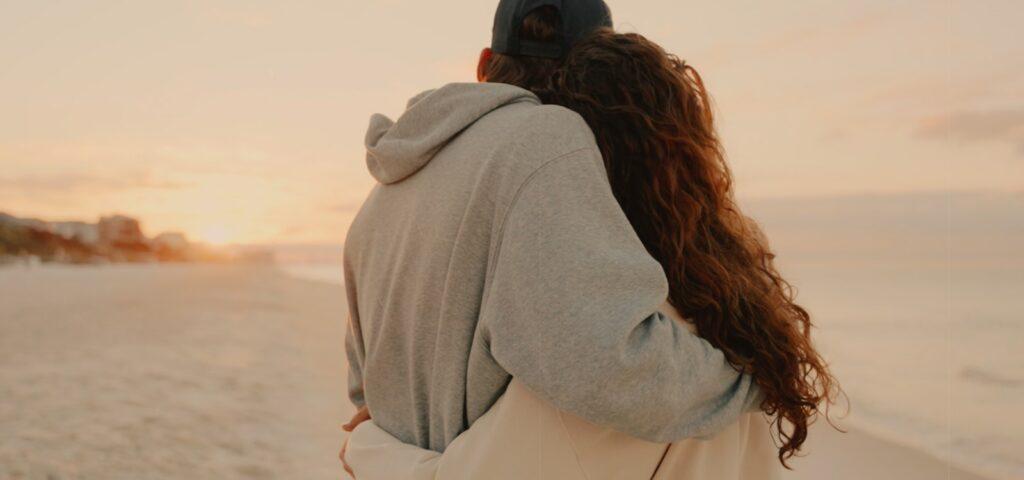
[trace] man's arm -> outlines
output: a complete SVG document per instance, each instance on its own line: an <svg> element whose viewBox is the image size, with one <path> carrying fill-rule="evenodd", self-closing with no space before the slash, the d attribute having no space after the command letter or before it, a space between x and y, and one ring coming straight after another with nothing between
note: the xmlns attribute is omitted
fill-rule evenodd
<svg viewBox="0 0 1024 480"><path fill-rule="evenodd" d="M657 311L667 297L667 281L659 263L648 254L612 194L598 151L586 148L545 164L522 186L499 230L501 244L494 254L481 319L492 355L507 371L554 405L588 420L651 441L666 442L715 433L758 402L758 394L750 376L738 373L727 363L723 354L676 322Z"/></svg>
<svg viewBox="0 0 1024 480"><path fill-rule="evenodd" d="M362 371L365 357L365 350L358 310L358 297L356 293L356 284L352 259L348 250L349 243L347 240L343 261L343 269L347 303L349 313L346 326L345 347L346 356L348 361L348 393L350 400L358 409L366 406Z"/></svg>
<svg viewBox="0 0 1024 480"><path fill-rule="evenodd" d="M350 316L346 330L345 347L348 364L348 393L350 401L358 408L365 407L365 401L363 388L361 343Z"/></svg>

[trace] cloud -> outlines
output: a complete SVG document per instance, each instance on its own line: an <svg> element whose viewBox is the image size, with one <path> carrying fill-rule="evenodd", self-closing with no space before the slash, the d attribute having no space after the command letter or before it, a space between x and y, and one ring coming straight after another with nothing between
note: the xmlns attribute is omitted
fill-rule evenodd
<svg viewBox="0 0 1024 480"><path fill-rule="evenodd" d="M110 191L118 191L139 189L175 190L185 188L187 184L169 180L154 178L151 173L139 172L116 176L103 176L81 173L64 173L49 175L24 175L16 177L0 177L0 188L36 193L41 192L64 191L87 191L91 192Z"/></svg>
<svg viewBox="0 0 1024 480"><path fill-rule="evenodd" d="M951 139L963 142L984 142L991 141L1009 143L1017 147L1018 153L1024 156L1024 108L999 110L964 112L960 112L924 120L918 128L916 133L923 138L938 139Z"/></svg>

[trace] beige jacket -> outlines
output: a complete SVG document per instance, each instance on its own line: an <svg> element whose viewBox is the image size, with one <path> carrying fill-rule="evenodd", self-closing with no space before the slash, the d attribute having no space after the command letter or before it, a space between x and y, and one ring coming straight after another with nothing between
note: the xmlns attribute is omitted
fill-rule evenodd
<svg viewBox="0 0 1024 480"><path fill-rule="evenodd" d="M492 408L449 446L443 454L402 443L372 422L364 422L353 432L348 441L346 460L356 474L356 480L408 480L529 479L584 480L613 479L736 480L771 480L780 478L781 469L771 437L767 419L760 413L747 413L708 440L688 439L668 445L644 441L613 430L597 426L569 413L559 410L533 393L514 378L505 393ZM678 320L680 316L667 304L663 312Z"/></svg>

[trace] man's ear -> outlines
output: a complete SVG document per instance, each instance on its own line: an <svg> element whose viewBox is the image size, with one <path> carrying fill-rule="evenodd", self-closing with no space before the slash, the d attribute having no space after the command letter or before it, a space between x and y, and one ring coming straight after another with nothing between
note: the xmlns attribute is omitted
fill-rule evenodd
<svg viewBox="0 0 1024 480"><path fill-rule="evenodd" d="M479 82L487 82L487 68L491 60L493 53L490 48L485 48L481 51L480 55L477 68L477 78Z"/></svg>

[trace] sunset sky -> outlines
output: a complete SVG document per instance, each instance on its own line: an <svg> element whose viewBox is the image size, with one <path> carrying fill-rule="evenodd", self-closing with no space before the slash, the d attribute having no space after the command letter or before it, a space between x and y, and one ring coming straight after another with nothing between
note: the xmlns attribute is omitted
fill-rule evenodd
<svg viewBox="0 0 1024 480"><path fill-rule="evenodd" d="M473 81L476 55L488 42L495 1L164 1L160 2L57 0L2 2L0 12L0 210L19 216L90 220L113 212L139 216L150 235L171 229L212 242L268 243L341 242L349 221L374 181L365 171L362 141L367 118L375 111L397 116L407 96L452 81ZM967 191L1024 191L1024 48L1019 29L1024 19L1017 1L727 1L705 2L610 0L619 29L643 33L694 65L703 75L718 106L720 126L743 199Z"/></svg>

